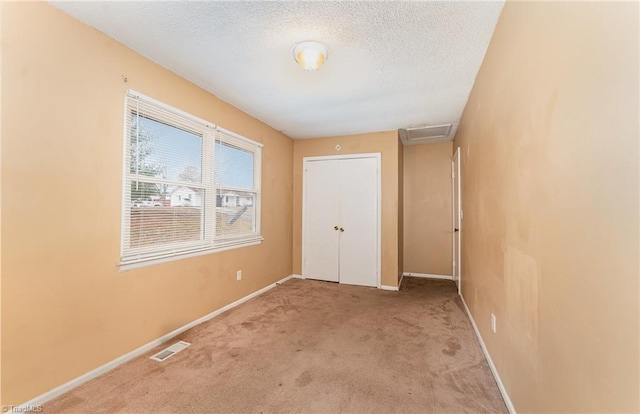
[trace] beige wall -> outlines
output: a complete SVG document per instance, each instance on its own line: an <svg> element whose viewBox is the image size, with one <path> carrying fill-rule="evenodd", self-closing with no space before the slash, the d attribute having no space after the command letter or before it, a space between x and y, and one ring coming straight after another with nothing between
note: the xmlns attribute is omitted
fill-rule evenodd
<svg viewBox="0 0 640 414"><path fill-rule="evenodd" d="M2 134L3 130L2 128L4 115L2 109L3 103L1 95L2 93L2 83L3 79L2 75L3 61L4 57L2 51L4 43L4 34L1 25L0 28L0 406L3 406L2 389L2 367L3 369L2 360L2 322L1 318L2 312L2 239L1 235L2 229L2 156ZM3 3L0 1L0 26L3 18Z"/></svg>
<svg viewBox="0 0 640 414"><path fill-rule="evenodd" d="M639 237L639 206L638 3L507 2L479 73L454 143L461 147L462 163L463 242L462 290L517 412L639 412ZM490 315L493 311L497 317L497 334L490 333Z"/></svg>
<svg viewBox="0 0 640 414"><path fill-rule="evenodd" d="M41 394L204 315L292 273L292 140L114 41L44 3L4 2L2 20L2 218L2 404L17 404ZM263 143L263 165L262 244L120 273L115 263L119 260L122 181L123 110L124 94L128 87ZM243 269L243 280L235 282L235 271Z"/></svg>
<svg viewBox="0 0 640 414"><path fill-rule="evenodd" d="M404 166L404 156L403 145L398 135L397 141L398 145L398 281L402 280L402 275L404 267L404 230L403 226L404 216L404 174L403 170Z"/></svg>
<svg viewBox="0 0 640 414"><path fill-rule="evenodd" d="M440 143L404 146L404 272L442 275L452 275L452 210L451 175L452 141Z"/></svg>
<svg viewBox="0 0 640 414"><path fill-rule="evenodd" d="M381 277L383 285L392 286L398 286L398 191L399 174L398 165L399 159L398 152L397 131L374 133L327 138L294 140L293 175L293 270L295 274L301 274L302 270L301 260L302 224L302 163L304 157L378 152L382 154L382 268ZM336 151L335 146L339 144L342 150Z"/></svg>

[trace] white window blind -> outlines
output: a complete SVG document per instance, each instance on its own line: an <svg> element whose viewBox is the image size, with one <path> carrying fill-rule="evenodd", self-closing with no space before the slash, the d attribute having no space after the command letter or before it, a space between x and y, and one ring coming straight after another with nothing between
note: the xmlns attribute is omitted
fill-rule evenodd
<svg viewBox="0 0 640 414"><path fill-rule="evenodd" d="M125 158L121 265L148 262L232 246L239 246L260 241L260 191L261 145L255 142L146 97L130 91L125 98Z"/></svg>

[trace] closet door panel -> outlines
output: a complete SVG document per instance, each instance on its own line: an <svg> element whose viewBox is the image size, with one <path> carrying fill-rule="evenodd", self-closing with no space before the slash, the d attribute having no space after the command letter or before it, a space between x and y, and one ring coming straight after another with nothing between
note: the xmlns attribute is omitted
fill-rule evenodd
<svg viewBox="0 0 640 414"><path fill-rule="evenodd" d="M333 228L339 225L339 160L324 160L322 161L313 161L305 163L305 171L303 221L303 276L306 278L337 282L339 281L339 231Z"/></svg>
<svg viewBox="0 0 640 414"><path fill-rule="evenodd" d="M339 269L340 283L369 286L377 286L378 242L377 226L378 192L378 164L376 159L370 158L357 158L353 159L340 160L339 211L340 227L345 230L340 232L340 242Z"/></svg>

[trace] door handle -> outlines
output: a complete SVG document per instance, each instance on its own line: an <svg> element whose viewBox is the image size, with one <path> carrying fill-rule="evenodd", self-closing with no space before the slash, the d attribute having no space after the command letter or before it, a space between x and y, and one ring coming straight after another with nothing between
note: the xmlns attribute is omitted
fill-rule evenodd
<svg viewBox="0 0 640 414"><path fill-rule="evenodd" d="M334 226L333 229L335 230L339 230L339 227L338 226Z"/></svg>
<svg viewBox="0 0 640 414"><path fill-rule="evenodd" d="M454 232L459 232L459 230L460 229L456 228L455 227Z"/></svg>

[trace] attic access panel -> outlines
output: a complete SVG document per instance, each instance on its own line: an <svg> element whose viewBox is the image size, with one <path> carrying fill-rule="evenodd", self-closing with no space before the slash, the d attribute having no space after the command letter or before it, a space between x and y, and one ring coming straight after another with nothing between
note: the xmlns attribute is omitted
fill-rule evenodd
<svg viewBox="0 0 640 414"><path fill-rule="evenodd" d="M452 128L452 124L444 124L440 125L417 127L403 129L399 129L399 134L404 145L409 145L423 143L429 143L446 141L450 139L450 135Z"/></svg>

